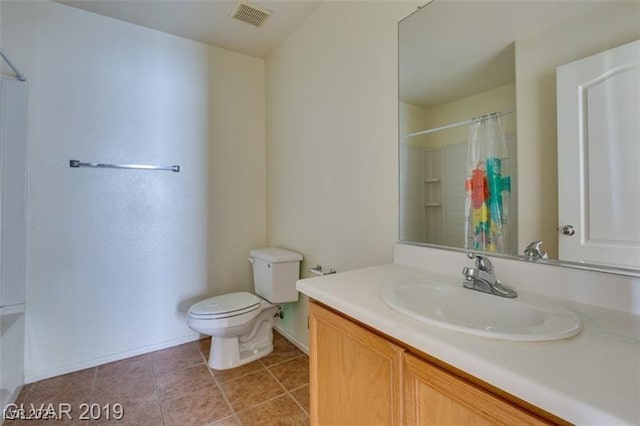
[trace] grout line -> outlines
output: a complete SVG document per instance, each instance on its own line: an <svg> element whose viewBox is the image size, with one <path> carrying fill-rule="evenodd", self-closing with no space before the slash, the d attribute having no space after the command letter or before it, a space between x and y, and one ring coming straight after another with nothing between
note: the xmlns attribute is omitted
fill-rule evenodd
<svg viewBox="0 0 640 426"><path fill-rule="evenodd" d="M309 383L305 383L307 384L304 384L295 388L290 390L290 392L293 392L299 390L304 387L309 386Z"/></svg>
<svg viewBox="0 0 640 426"><path fill-rule="evenodd" d="M285 392L294 402L302 411L307 417L310 417L309 414L302 406L292 394L286 388L270 370L269 368L265 368L268 372L285 391ZM299 357L294 358L295 359Z"/></svg>
<svg viewBox="0 0 640 426"><path fill-rule="evenodd" d="M208 364L208 360L206 359L204 354L199 350L200 355L204 359L206 367L209 373L212 377L217 386L221 393L224 400L227 404L231 411L231 415L237 419L239 424L240 423L239 419L236 414L236 412L227 395L224 389L219 381ZM215 422L222 420L223 419L219 419ZM213 342L210 343L213 344Z"/></svg>
<svg viewBox="0 0 640 426"><path fill-rule="evenodd" d="M224 419L234 416L240 425L241 423L238 413L257 408L274 400L286 395L294 402L307 417L310 417L309 413L285 387L271 371L270 368L275 367L302 357L309 357L305 353L301 351L301 354L285 360L267 366L263 361L263 357L257 360L262 367L247 373L243 375L224 382L225 383L229 383L245 377L251 374L257 373L264 369L276 382L284 392L274 397L239 411L236 411L229 399L222 385L222 382L218 380L215 374L208 364L208 359L198 346L198 351L203 359L208 370L222 394L223 398L230 408L232 415L219 419L212 423L213 424ZM291 390L293 391L309 385L309 382ZM282 338L288 341L284 336ZM212 340L210 344L214 344ZM196 342L190 342L194 344Z"/></svg>
<svg viewBox="0 0 640 426"><path fill-rule="evenodd" d="M239 413L245 412L262 406L284 396L286 396L286 390L282 393L276 396L252 406L243 409L238 412Z"/></svg>
<svg viewBox="0 0 640 426"><path fill-rule="evenodd" d="M160 417L161 419L162 425L165 425L164 412L162 404L159 395L159 390L157 381L157 377L155 373L155 369L154 369L152 360L150 356L146 356L147 363L151 370L151 375L153 380L156 399L160 413Z"/></svg>
<svg viewBox="0 0 640 426"><path fill-rule="evenodd" d="M235 415L231 414L233 415L230 415L214 421L215 422L208 423L204 426L213 426L225 420L231 419L232 418L236 420L239 425L240 423L239 418Z"/></svg>
<svg viewBox="0 0 640 426"><path fill-rule="evenodd" d="M97 366L92 368L94 368L94 373L92 386L89 399L90 404L93 404L95 401L95 392L97 380L98 370ZM91 420L87 420L84 424L89 426L93 423L94 424L98 424L98 421L94 422Z"/></svg>
<svg viewBox="0 0 640 426"><path fill-rule="evenodd" d="M303 356L308 357L306 354L303 353L301 354L288 359L282 361L278 361L278 362L273 364L267 365L263 363L264 367L267 368L275 367L290 361L303 357Z"/></svg>

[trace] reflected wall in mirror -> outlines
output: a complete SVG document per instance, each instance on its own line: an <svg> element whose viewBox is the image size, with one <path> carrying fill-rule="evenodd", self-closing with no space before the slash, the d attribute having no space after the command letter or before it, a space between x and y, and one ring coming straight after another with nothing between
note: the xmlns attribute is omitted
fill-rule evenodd
<svg viewBox="0 0 640 426"><path fill-rule="evenodd" d="M399 211L400 240L514 255L521 254L530 242L541 239L550 258L559 259L558 204L558 162L556 86L556 68L563 65L640 39L640 3L623 1L573 1L515 2L434 0L399 23L400 202ZM474 138L474 132L484 125L488 115L499 117L500 130L489 138ZM567 260L606 264L616 263L583 258L571 259ZM479 149L489 151L478 158L468 156Z"/></svg>

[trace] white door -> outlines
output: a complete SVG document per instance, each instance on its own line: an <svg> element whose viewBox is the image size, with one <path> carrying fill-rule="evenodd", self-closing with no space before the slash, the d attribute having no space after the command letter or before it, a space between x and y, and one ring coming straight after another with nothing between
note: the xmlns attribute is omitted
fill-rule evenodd
<svg viewBox="0 0 640 426"><path fill-rule="evenodd" d="M640 40L558 67L557 72L558 131L559 226L559 256L562 260L640 268Z"/></svg>

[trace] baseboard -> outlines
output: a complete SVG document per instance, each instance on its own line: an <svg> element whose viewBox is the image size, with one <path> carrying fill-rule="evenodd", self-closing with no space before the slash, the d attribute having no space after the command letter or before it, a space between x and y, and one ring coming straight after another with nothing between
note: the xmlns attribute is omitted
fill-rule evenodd
<svg viewBox="0 0 640 426"><path fill-rule="evenodd" d="M32 374L25 374L25 384L31 383L57 376L74 372L104 364L167 348L198 340L202 337L197 333L191 333L189 335L174 339L169 340L156 344L150 345L119 353L92 359L73 364L58 368Z"/></svg>
<svg viewBox="0 0 640 426"><path fill-rule="evenodd" d="M291 334L278 325L274 325L274 329L280 333L281 334L288 340L297 347L303 352L308 355L309 353L309 348L301 342L295 337Z"/></svg>

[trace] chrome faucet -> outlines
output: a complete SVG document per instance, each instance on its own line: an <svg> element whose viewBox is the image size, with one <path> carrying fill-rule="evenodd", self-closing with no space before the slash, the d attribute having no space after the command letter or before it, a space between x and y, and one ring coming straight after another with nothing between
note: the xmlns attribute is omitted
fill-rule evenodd
<svg viewBox="0 0 640 426"><path fill-rule="evenodd" d="M524 250L524 256L526 260L535 261L542 259L547 259L547 253L543 251L541 247L543 243L540 239L529 244Z"/></svg>
<svg viewBox="0 0 640 426"><path fill-rule="evenodd" d="M462 273L465 278L463 284L465 288L479 291L503 297L512 298L518 297L516 290L509 286L501 283L496 277L493 265L490 260L486 257L472 253L468 253L468 257L475 260L475 265L473 268L463 267Z"/></svg>

